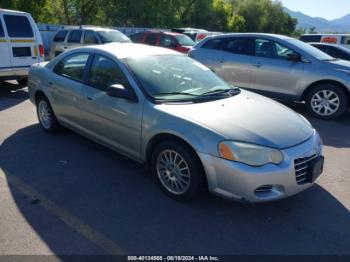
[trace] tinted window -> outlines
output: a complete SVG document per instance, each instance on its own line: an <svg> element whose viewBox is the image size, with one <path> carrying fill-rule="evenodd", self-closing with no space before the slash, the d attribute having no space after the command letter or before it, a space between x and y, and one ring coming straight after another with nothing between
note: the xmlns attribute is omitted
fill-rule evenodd
<svg viewBox="0 0 350 262"><path fill-rule="evenodd" d="M99 55L95 55L89 74L89 84L94 87L102 90L106 90L106 88L114 84L122 84L126 89L129 85L129 82L122 71L116 63L110 59Z"/></svg>
<svg viewBox="0 0 350 262"><path fill-rule="evenodd" d="M335 47L329 47L329 51L328 54L335 58L343 59L346 60L350 60L350 49L349 51L347 50L342 50Z"/></svg>
<svg viewBox="0 0 350 262"><path fill-rule="evenodd" d="M303 41L304 42L320 42L321 40L321 35L305 35L301 36L299 40Z"/></svg>
<svg viewBox="0 0 350 262"><path fill-rule="evenodd" d="M218 49L218 47L224 39L213 39L209 40L203 44L202 48L209 49Z"/></svg>
<svg viewBox="0 0 350 262"><path fill-rule="evenodd" d="M55 36L54 41L57 42L62 42L64 41L66 36L68 32L67 30L62 30L58 32Z"/></svg>
<svg viewBox="0 0 350 262"><path fill-rule="evenodd" d="M4 37L4 32L3 27L0 19L0 37Z"/></svg>
<svg viewBox="0 0 350 262"><path fill-rule="evenodd" d="M81 30L72 30L68 37L68 42L71 43L80 43L82 32Z"/></svg>
<svg viewBox="0 0 350 262"><path fill-rule="evenodd" d="M160 46L165 47L170 47L174 46L175 42L174 43L174 38L168 35L161 35L160 38Z"/></svg>
<svg viewBox="0 0 350 262"><path fill-rule="evenodd" d="M244 37L240 38L239 37L236 37L232 38L226 38L212 39L206 42L203 46L203 48L211 49L215 49L224 51L236 54L247 55L251 55L251 38Z"/></svg>
<svg viewBox="0 0 350 262"><path fill-rule="evenodd" d="M10 15L4 15L4 20L7 28L8 34L11 37L32 37L34 36L32 28L28 19L26 16Z"/></svg>
<svg viewBox="0 0 350 262"><path fill-rule="evenodd" d="M281 59L287 59L289 54L291 54L295 53L294 51L287 47L282 44L266 39L256 39L255 42L255 56L268 58Z"/></svg>
<svg viewBox="0 0 350 262"><path fill-rule="evenodd" d="M85 31L84 39L84 43L87 44L98 44L99 42L97 37L95 33L96 32L90 31Z"/></svg>
<svg viewBox="0 0 350 262"><path fill-rule="evenodd" d="M89 55L85 53L80 53L78 54L74 54L70 56L64 58L55 66L54 71L54 72L58 74L72 79L78 81L83 81L84 69L88 59Z"/></svg>
<svg viewBox="0 0 350 262"><path fill-rule="evenodd" d="M142 41L144 34L142 33L138 33L131 35L131 37L130 37L132 41L136 43L140 43Z"/></svg>
<svg viewBox="0 0 350 262"><path fill-rule="evenodd" d="M344 45L350 45L350 36L343 36L341 39L341 44Z"/></svg>
<svg viewBox="0 0 350 262"><path fill-rule="evenodd" d="M148 34L146 37L145 43L151 45L156 45L157 41L157 35L155 34Z"/></svg>

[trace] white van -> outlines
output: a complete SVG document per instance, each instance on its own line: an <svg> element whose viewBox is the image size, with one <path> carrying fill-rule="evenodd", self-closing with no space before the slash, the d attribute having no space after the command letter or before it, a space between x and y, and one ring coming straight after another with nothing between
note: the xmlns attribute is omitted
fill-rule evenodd
<svg viewBox="0 0 350 262"><path fill-rule="evenodd" d="M343 46L347 48L350 48L350 34L304 34L306 35L302 35L299 39L300 40L307 43L313 42L316 43L325 43L339 45Z"/></svg>
<svg viewBox="0 0 350 262"><path fill-rule="evenodd" d="M27 80L28 70L32 64L44 61L44 46L38 29L33 19L29 13L11 10L0 9L0 80L16 80L21 84L25 84Z"/></svg>

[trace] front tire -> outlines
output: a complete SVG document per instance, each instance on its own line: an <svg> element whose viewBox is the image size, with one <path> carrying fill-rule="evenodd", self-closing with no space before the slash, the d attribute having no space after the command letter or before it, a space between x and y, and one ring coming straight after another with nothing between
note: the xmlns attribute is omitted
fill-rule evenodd
<svg viewBox="0 0 350 262"><path fill-rule="evenodd" d="M347 95L343 89L333 84L321 84L311 89L306 98L306 104L309 112L315 117L321 119L327 120L334 119L343 115L346 111L348 107L348 99Z"/></svg>
<svg viewBox="0 0 350 262"><path fill-rule="evenodd" d="M184 201L184 202L193 200L198 197L200 193L204 191L206 183L205 176L202 166L198 158L190 147L180 141L174 140L168 140L162 142L156 146L152 153L150 166L152 174L153 175L162 191L172 198L178 201Z"/></svg>
<svg viewBox="0 0 350 262"><path fill-rule="evenodd" d="M43 96L40 96L37 100L37 114L39 122L42 128L47 132L51 133L56 132L59 128L59 124L50 104L47 98Z"/></svg>

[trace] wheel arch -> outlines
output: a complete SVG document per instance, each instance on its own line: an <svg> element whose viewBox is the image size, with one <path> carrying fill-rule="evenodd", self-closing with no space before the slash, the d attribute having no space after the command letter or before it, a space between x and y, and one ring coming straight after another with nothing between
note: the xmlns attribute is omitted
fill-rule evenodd
<svg viewBox="0 0 350 262"><path fill-rule="evenodd" d="M207 177L204 166L201 160L193 146L187 141L184 139L174 134L168 133L160 133L155 135L148 141L145 152L145 164L148 170L149 168L150 161L151 159L152 153L156 146L157 145L162 142L168 140L174 140L182 144L188 148L189 148L200 164L204 175L206 186L207 189L208 187L208 182Z"/></svg>
<svg viewBox="0 0 350 262"><path fill-rule="evenodd" d="M311 83L304 91L301 98L302 101L305 101L306 97L311 90L315 87L322 84L332 84L337 86L344 90L347 95L347 100L350 101L350 92L346 87L345 85L340 82L335 80L325 79L326 80L321 80Z"/></svg>

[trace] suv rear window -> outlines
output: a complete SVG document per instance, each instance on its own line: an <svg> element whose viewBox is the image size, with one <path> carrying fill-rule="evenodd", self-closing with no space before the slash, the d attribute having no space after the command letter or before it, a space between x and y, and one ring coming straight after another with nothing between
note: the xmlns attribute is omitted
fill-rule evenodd
<svg viewBox="0 0 350 262"><path fill-rule="evenodd" d="M66 36L68 32L67 30L62 30L60 31L55 35L54 40L56 42L62 42L64 41Z"/></svg>
<svg viewBox="0 0 350 262"><path fill-rule="evenodd" d="M310 42L319 42L321 41L321 37L323 36L319 35L304 35L302 36L301 36L299 40L300 40L307 43Z"/></svg>
<svg viewBox="0 0 350 262"><path fill-rule="evenodd" d="M27 17L26 16L12 15L4 15L4 20L7 28L8 34L11 37L32 37L34 36L32 28L30 23Z"/></svg>
<svg viewBox="0 0 350 262"><path fill-rule="evenodd" d="M4 37L4 32L3 27L0 19L0 37Z"/></svg>
<svg viewBox="0 0 350 262"><path fill-rule="evenodd" d="M80 43L81 39L82 31L80 30L72 30L68 37L68 42L71 43Z"/></svg>

